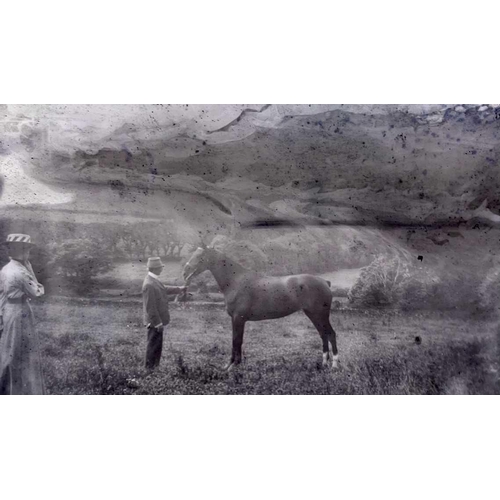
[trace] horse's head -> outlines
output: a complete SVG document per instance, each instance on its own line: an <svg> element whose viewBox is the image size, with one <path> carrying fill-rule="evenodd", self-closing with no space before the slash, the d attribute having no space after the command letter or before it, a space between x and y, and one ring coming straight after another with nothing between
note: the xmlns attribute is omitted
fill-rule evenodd
<svg viewBox="0 0 500 500"><path fill-rule="evenodd" d="M183 271L183 278L186 283L190 280L195 276L203 272L209 268L211 260L213 249L209 248L204 245L202 247L198 247L189 260L185 265Z"/></svg>

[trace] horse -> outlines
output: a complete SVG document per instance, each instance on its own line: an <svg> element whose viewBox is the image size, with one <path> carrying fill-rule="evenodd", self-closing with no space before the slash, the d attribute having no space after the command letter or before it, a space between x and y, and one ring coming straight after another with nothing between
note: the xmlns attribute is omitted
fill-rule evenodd
<svg viewBox="0 0 500 500"><path fill-rule="evenodd" d="M281 318L302 310L315 326L322 340L323 348L322 366L327 367L331 358L333 370L338 367L338 353L336 341L336 333L330 323L330 313L332 301L332 294L329 283L322 278L307 274L283 276L269 276L247 269L227 256L213 248L202 244L193 254L183 268L183 277L187 285L194 276L208 270L213 274L225 299L226 309L232 321L232 355L225 369L230 370L233 366L241 363L244 329L247 321L257 321ZM328 348L331 344L331 354Z"/></svg>

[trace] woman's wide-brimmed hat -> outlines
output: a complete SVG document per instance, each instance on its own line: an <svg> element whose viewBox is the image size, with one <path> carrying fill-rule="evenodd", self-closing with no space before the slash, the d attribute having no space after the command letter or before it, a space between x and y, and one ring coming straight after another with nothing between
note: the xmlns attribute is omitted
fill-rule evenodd
<svg viewBox="0 0 500 500"><path fill-rule="evenodd" d="M147 265L148 269L152 269L157 268L164 267L164 265L159 257L152 257L148 259Z"/></svg>
<svg viewBox="0 0 500 500"><path fill-rule="evenodd" d="M30 236L25 234L9 234L5 242L8 246L17 244L21 244L33 247L34 246L35 246L32 242Z"/></svg>

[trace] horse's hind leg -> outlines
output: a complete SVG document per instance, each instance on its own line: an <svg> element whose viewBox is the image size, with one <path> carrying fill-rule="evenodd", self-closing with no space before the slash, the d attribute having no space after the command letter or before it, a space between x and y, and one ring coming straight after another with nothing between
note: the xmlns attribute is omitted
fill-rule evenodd
<svg viewBox="0 0 500 500"><path fill-rule="evenodd" d="M338 367L338 357L339 359L338 352L336 338L336 333L332 326L331 325L328 317L327 319L329 332L328 335L329 340L331 345L332 351L331 356L332 354L332 368L334 369Z"/></svg>
<svg viewBox="0 0 500 500"><path fill-rule="evenodd" d="M336 334L329 321L329 313L322 312L318 313L314 313L304 310L305 313L314 325L322 339L323 345L323 366L328 366L328 361L330 357L329 346L329 341L332 348L332 368L337 368L338 364L338 353L336 341Z"/></svg>
<svg viewBox="0 0 500 500"><path fill-rule="evenodd" d="M245 324L245 319L238 317L233 317L232 321L233 331L232 354L230 361L225 368L227 370L231 370L233 366L241 363L242 353L242 347Z"/></svg>

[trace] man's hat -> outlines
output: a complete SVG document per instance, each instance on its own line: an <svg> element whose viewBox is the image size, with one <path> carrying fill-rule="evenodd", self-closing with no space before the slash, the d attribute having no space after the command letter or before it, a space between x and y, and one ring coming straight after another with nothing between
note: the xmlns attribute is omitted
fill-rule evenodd
<svg viewBox="0 0 500 500"><path fill-rule="evenodd" d="M36 246L31 242L31 238L29 235L23 234L9 234L5 243L8 245L17 244L22 244L32 246Z"/></svg>
<svg viewBox="0 0 500 500"><path fill-rule="evenodd" d="M148 259L147 265L148 269L150 269L164 267L164 266L160 258L161 257L152 257Z"/></svg>

